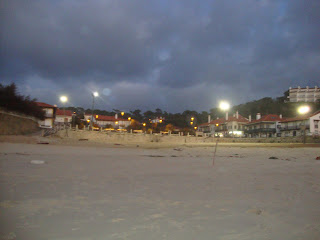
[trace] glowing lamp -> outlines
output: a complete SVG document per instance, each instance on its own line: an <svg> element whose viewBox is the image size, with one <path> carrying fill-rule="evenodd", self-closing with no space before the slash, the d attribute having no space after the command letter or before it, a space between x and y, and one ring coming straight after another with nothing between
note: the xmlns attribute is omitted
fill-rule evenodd
<svg viewBox="0 0 320 240"><path fill-rule="evenodd" d="M65 96L61 96L60 99L61 102L64 103L68 101L68 98Z"/></svg>
<svg viewBox="0 0 320 240"><path fill-rule="evenodd" d="M305 114L309 112L310 111L310 107L308 106L302 106L298 108L298 113L301 114Z"/></svg>
<svg viewBox="0 0 320 240"><path fill-rule="evenodd" d="M225 101L221 101L219 105L219 107L220 109L225 111L230 109L230 104L229 103Z"/></svg>

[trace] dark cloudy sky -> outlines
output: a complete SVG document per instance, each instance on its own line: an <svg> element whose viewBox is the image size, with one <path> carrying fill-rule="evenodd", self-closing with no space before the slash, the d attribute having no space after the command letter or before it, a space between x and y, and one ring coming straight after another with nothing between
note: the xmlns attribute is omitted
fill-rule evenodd
<svg viewBox="0 0 320 240"><path fill-rule="evenodd" d="M274 97L280 96L291 86L320 86L320 0L210 0L37 0L2 0L0 19L0 82L5 84L15 82L21 93L51 104L59 104L59 96L65 93L69 98L69 105L90 107L92 99L91 92L98 90L101 96L97 101L97 108L109 110L115 108L128 111L139 108L143 110L159 108L171 112L180 112L187 109L201 111L217 106L217 100L228 99L233 105L268 96Z"/></svg>

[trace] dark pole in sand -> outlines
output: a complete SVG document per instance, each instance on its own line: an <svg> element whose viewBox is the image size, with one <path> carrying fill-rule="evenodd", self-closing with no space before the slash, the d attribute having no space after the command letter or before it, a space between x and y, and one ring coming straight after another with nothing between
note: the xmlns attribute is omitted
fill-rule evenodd
<svg viewBox="0 0 320 240"><path fill-rule="evenodd" d="M214 166L214 162L216 154L218 143L219 139L218 137L216 143L213 157L212 166Z"/></svg>
<svg viewBox="0 0 320 240"><path fill-rule="evenodd" d="M227 122L228 118L228 110L230 109L230 105L229 103L225 101L221 101L219 105L219 107L221 110L226 112L226 119L225 119ZM214 153L212 165L214 166L214 162L216 154L218 144L219 138L218 138L216 142ZM216 125L216 126L220 126L218 125L220 124Z"/></svg>

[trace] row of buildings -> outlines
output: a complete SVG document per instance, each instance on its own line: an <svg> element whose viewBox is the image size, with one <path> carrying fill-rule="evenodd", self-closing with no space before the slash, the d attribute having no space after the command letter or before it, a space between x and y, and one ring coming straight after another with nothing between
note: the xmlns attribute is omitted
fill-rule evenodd
<svg viewBox="0 0 320 240"><path fill-rule="evenodd" d="M232 116L228 116L227 112L225 118L219 118L212 121L208 117L208 122L200 125L198 131L214 136L224 137L228 136L237 137L281 137L309 135L319 135L320 133L319 127L320 115L320 111L293 118L283 118L282 115L270 114L262 116L259 112L253 120L251 116L247 118L242 116L237 112Z"/></svg>
<svg viewBox="0 0 320 240"><path fill-rule="evenodd" d="M40 127L47 128L51 128L55 125L57 125L67 123L71 123L73 118L76 115L72 111L59 109L56 105L51 105L46 103L40 102L36 102L36 104L44 110L45 114L45 118L44 120L40 120L39 123ZM129 126L131 121L131 120L119 118L117 114L114 116L94 115L92 118L92 114L85 114L84 117L83 121L88 122L92 121L92 119L94 123L100 127L105 127L110 126L114 128L125 128Z"/></svg>
<svg viewBox="0 0 320 240"><path fill-rule="evenodd" d="M227 113L225 117L216 119L211 121L209 115L208 122L203 124L199 125L197 131L205 133L212 136L227 137L227 136L238 137L280 137L308 135L319 135L320 133L319 125L320 117L320 111L315 112L315 113L302 115L294 118L283 118L282 115L270 114L262 116L260 113L256 114L255 119L248 115L248 118L243 117L237 112L231 116ZM68 110L61 110L54 105L50 105L45 103L37 102L37 105L41 107L45 112L45 119L39 122L40 127L52 128L55 124L72 123L72 119L75 114ZM127 119L119 118L117 114L115 116L93 115L93 122L100 127L108 127L123 129L128 127L131 123L131 119ZM88 122L92 121L92 114L84 114L84 121Z"/></svg>

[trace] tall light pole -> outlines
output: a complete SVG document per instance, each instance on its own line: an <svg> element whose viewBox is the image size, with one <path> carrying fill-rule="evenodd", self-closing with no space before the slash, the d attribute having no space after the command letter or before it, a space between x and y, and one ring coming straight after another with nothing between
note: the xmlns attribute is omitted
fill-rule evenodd
<svg viewBox="0 0 320 240"><path fill-rule="evenodd" d="M225 101L221 101L219 104L219 108L224 112L226 112L226 120L228 120L228 110L230 109L230 105L229 103Z"/></svg>
<svg viewBox="0 0 320 240"><path fill-rule="evenodd" d="M95 97L98 97L99 95L99 93L97 92L93 92L92 95L93 99L92 104L92 109L91 124L91 130L93 130L93 119L94 109L94 105Z"/></svg>
<svg viewBox="0 0 320 240"><path fill-rule="evenodd" d="M305 115L310 112L310 107L306 105L304 106L300 106L298 109L298 113L301 115ZM306 141L306 123L305 125L304 120L302 120L302 125L301 125L303 132L303 142L305 145Z"/></svg>
<svg viewBox="0 0 320 240"><path fill-rule="evenodd" d="M219 104L219 108L223 111L228 111L230 109L230 105L229 103L225 101L221 101ZM214 167L214 162L216 154L218 144L219 138L217 138L217 139L214 152L212 164ZM220 124L216 124L216 129L219 125Z"/></svg>
<svg viewBox="0 0 320 240"><path fill-rule="evenodd" d="M62 103L64 107L64 123L65 131L66 129L65 135L68 136L68 134L66 125L65 116L66 118L65 108L65 104L68 100L69 99L65 96L61 96L60 99L60 100Z"/></svg>

